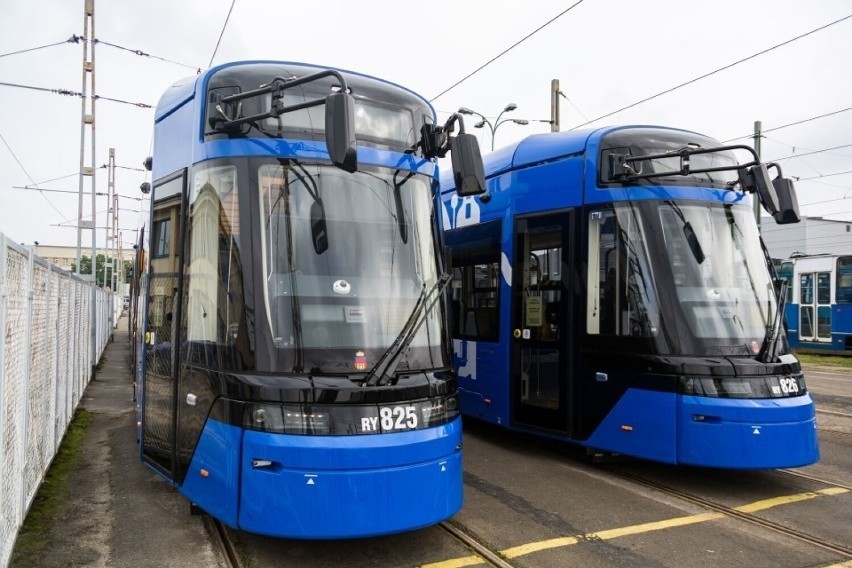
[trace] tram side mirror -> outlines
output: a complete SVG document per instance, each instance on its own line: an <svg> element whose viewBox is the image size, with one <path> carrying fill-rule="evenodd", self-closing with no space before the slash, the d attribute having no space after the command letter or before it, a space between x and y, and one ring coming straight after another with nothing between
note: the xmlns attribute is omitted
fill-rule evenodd
<svg viewBox="0 0 852 568"><path fill-rule="evenodd" d="M759 164L750 168L749 173L754 188L764 209L771 215L775 216L779 211L778 197L771 179L765 164Z"/></svg>
<svg viewBox="0 0 852 568"><path fill-rule="evenodd" d="M773 186L777 196L779 205L779 210L773 216L777 224L783 224L798 223L800 219L798 203L793 181L779 176L772 181Z"/></svg>
<svg viewBox="0 0 852 568"><path fill-rule="evenodd" d="M336 92L328 95L325 100L325 107L326 143L330 159L335 166L351 173L358 169L354 119L355 115L353 97L346 92Z"/></svg>
<svg viewBox="0 0 852 568"><path fill-rule="evenodd" d="M140 186L140 190L143 194L148 195L151 191L151 184L148 182L143 182Z"/></svg>
<svg viewBox="0 0 852 568"><path fill-rule="evenodd" d="M323 205L318 201L314 201L310 208L311 226L311 232L314 249L317 255L324 253L328 248L329 244L328 240L327 225L324 209Z"/></svg>
<svg viewBox="0 0 852 568"><path fill-rule="evenodd" d="M479 195L485 193L484 167L477 138L472 134L466 133L460 133L451 140L451 157L453 174L457 195L463 197Z"/></svg>

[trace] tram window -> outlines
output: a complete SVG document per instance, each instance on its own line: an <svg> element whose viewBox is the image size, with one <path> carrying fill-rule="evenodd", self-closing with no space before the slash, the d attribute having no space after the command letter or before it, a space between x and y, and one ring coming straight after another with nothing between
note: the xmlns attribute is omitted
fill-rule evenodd
<svg viewBox="0 0 852 568"><path fill-rule="evenodd" d="M804 305L813 304L813 274L800 274L800 304Z"/></svg>
<svg viewBox="0 0 852 568"><path fill-rule="evenodd" d="M498 255L500 251L479 253L466 251L458 253L454 251L453 261L452 310L452 334L454 338L495 342L499 340L499 302L500 268Z"/></svg>
<svg viewBox="0 0 852 568"><path fill-rule="evenodd" d="M659 326L659 305L656 297L643 229L640 219L630 206L619 206L589 213L589 257L587 311L587 330L588 334L635 336L655 336Z"/></svg>
<svg viewBox="0 0 852 568"><path fill-rule="evenodd" d="M400 108L356 98L354 119L356 135L360 138L370 138L376 140L389 142L394 146L410 147L415 143L415 133L413 115L408 109ZM268 118L264 120L264 127L269 130L295 130L309 132L322 132L325 128L325 106L317 106L287 113L276 118ZM301 95L285 93L281 100L286 107L305 102L305 97ZM271 104L271 94L265 98L267 107Z"/></svg>
<svg viewBox="0 0 852 568"><path fill-rule="evenodd" d="M830 290L831 284L830 273L826 272L821 272L817 274L817 303L819 304L826 305L831 303Z"/></svg>
<svg viewBox="0 0 852 568"><path fill-rule="evenodd" d="M852 256L840 256L836 262L836 302L839 304L852 304Z"/></svg>
<svg viewBox="0 0 852 568"><path fill-rule="evenodd" d="M236 169L231 166L200 169L195 172L192 180L189 225L189 234L185 268L187 284L185 288L186 322L186 338L194 348L203 344L225 346L235 344L240 331L240 322L245 320L242 296L242 278L240 256L238 245L239 229L236 184Z"/></svg>

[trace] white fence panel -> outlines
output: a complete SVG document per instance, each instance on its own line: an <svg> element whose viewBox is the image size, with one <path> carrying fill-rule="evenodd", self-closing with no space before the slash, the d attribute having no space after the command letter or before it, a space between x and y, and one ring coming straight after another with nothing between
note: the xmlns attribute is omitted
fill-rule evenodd
<svg viewBox="0 0 852 568"><path fill-rule="evenodd" d="M96 322L92 322L92 284L87 283L33 255L31 249L17 245L0 232L0 332L4 333L0 345L0 501L0 567L8 565L18 531L91 378L93 340L99 360L110 338L122 306L120 298L106 290L95 289Z"/></svg>

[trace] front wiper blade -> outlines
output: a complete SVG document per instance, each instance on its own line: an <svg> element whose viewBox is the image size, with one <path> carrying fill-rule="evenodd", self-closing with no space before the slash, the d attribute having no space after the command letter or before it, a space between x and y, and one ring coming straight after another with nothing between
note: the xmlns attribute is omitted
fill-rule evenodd
<svg viewBox="0 0 852 568"><path fill-rule="evenodd" d="M400 332L391 345L382 355L376 364L366 376L364 386L384 385L391 379L399 363L401 354L405 352L429 313L440 298L446 286L451 280L451 274L442 274L430 289L424 287L408 319Z"/></svg>
<svg viewBox="0 0 852 568"><path fill-rule="evenodd" d="M773 361L776 357L778 341L782 327L782 319L786 301L787 280L781 280L777 309L772 322L767 328L761 347L757 355L758 360L765 363Z"/></svg>

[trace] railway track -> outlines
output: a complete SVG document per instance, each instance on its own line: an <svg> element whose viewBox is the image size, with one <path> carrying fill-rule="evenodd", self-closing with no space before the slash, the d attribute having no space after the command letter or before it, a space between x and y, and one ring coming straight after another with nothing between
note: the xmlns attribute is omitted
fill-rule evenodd
<svg viewBox="0 0 852 568"><path fill-rule="evenodd" d="M455 522L450 521L440 523L438 526L446 531L463 544L474 551L484 562L491 566L498 568L517 568L503 558L496 552L488 548L477 540L471 535L465 531L463 527Z"/></svg>
<svg viewBox="0 0 852 568"><path fill-rule="evenodd" d="M236 549L223 524L212 517L204 515L204 523L211 537L212 543L215 549L220 552L221 556L225 562L225 568L242 568L242 564L237 553Z"/></svg>
<svg viewBox="0 0 852 568"><path fill-rule="evenodd" d="M615 476L647 487L737 519L751 523L841 555L852 560L852 548L832 542L817 536L808 534L799 530L793 530L781 524L760 517L756 515L738 510L684 491L679 490L641 477L607 468L607 472ZM776 470L783 473L803 478L830 486L851 489L842 485L827 481L804 474L787 470Z"/></svg>

